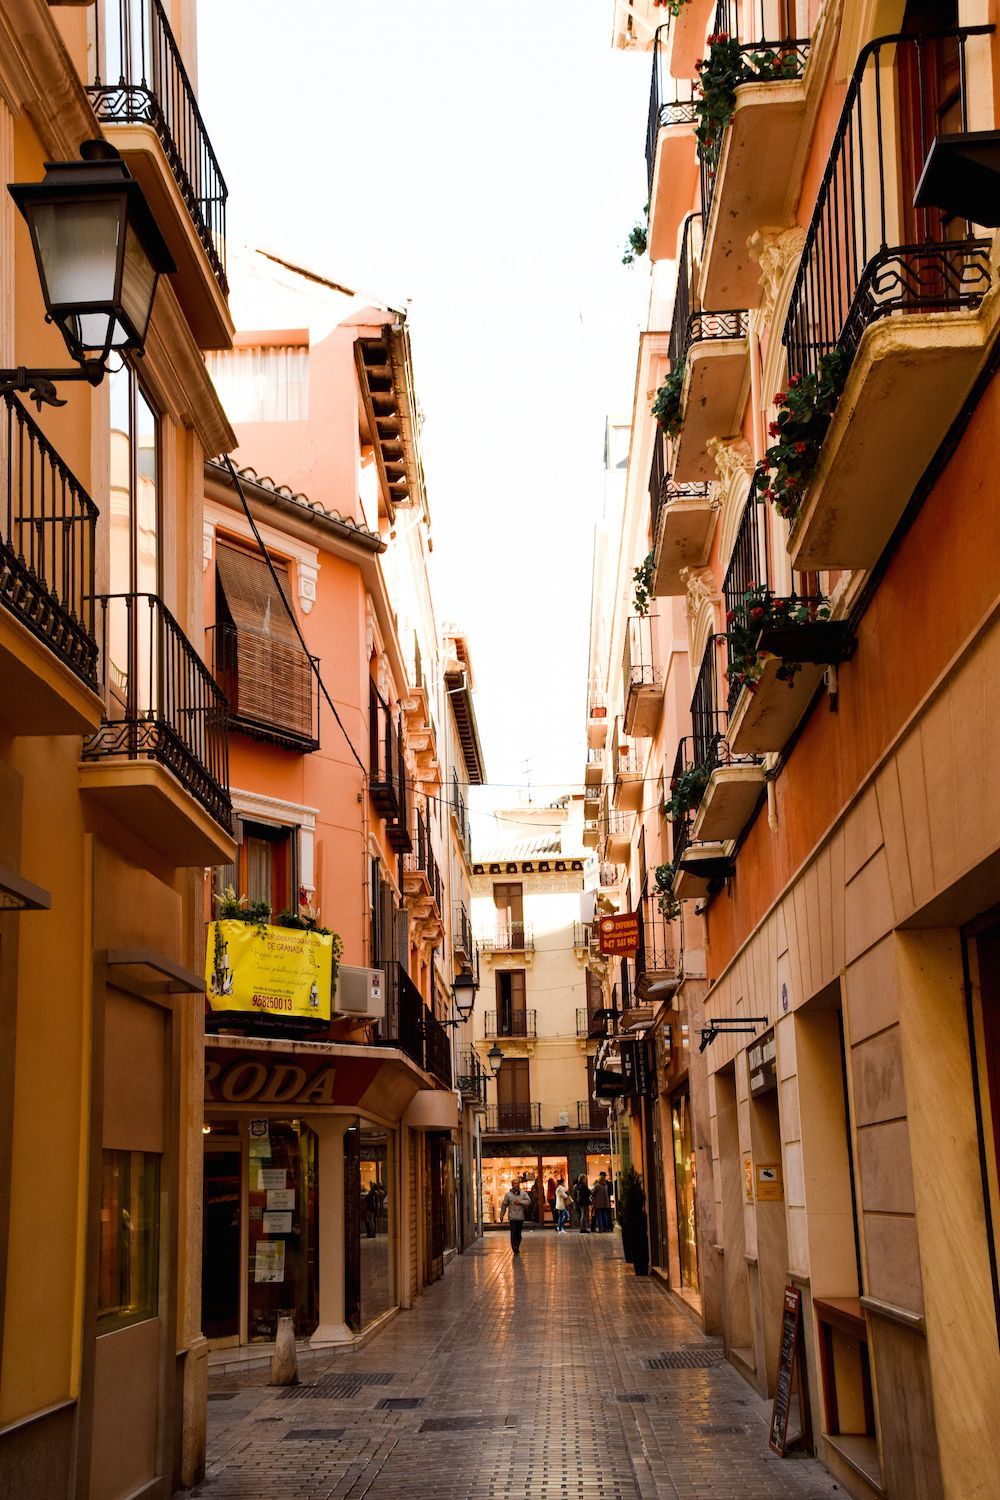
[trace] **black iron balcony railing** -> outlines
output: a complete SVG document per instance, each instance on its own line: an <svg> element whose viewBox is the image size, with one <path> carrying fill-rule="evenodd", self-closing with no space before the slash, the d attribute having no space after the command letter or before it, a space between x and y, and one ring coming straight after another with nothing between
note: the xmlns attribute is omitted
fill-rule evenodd
<svg viewBox="0 0 1000 1500"><path fill-rule="evenodd" d="M94 631L94 565L97 507L16 397L7 393L0 468L3 490L0 500L0 602L90 688L97 688L97 644Z"/></svg>
<svg viewBox="0 0 1000 1500"><path fill-rule="evenodd" d="M310 657L297 645L243 625L220 623L206 630L209 669L228 700L231 727L256 738L271 740L296 750L311 751L319 747L319 701L317 683L318 658Z"/></svg>
<svg viewBox="0 0 1000 1500"><path fill-rule="evenodd" d="M512 1038L536 1036L536 1011L532 1009L520 1010L514 1009L504 1010L486 1010L484 1021L485 1029L484 1034L486 1038Z"/></svg>
<svg viewBox="0 0 1000 1500"><path fill-rule="evenodd" d="M224 695L162 600L154 594L97 595L98 638L105 679L106 708L101 727L84 741L82 756L87 761L108 757L156 761L168 768L225 831L233 831L228 772L228 707Z"/></svg>
<svg viewBox="0 0 1000 1500"><path fill-rule="evenodd" d="M577 1101L577 1128L583 1130L591 1130L604 1131L609 1128L609 1111L606 1105L599 1105L594 1099Z"/></svg>
<svg viewBox="0 0 1000 1500"><path fill-rule="evenodd" d="M400 767L397 752L398 741L389 706L382 697L374 683L369 683L369 794L374 805L383 818L396 818L399 814L399 783Z"/></svg>
<svg viewBox="0 0 1000 1500"><path fill-rule="evenodd" d="M487 1106L485 1128L486 1133L511 1133L521 1131L538 1132L541 1128L540 1103L502 1103Z"/></svg>
<svg viewBox="0 0 1000 1500"><path fill-rule="evenodd" d="M487 1075L474 1049L464 1049L459 1056L456 1086L464 1098L477 1101L482 1104L486 1102Z"/></svg>
<svg viewBox="0 0 1000 1500"><path fill-rule="evenodd" d="M639 752L634 744L623 744L617 746L615 750L615 756L612 768L616 782L627 777L636 777L642 774L642 764Z"/></svg>
<svg viewBox="0 0 1000 1500"><path fill-rule="evenodd" d="M711 635L708 640L695 684L690 707L692 729L691 738L691 758L694 766L714 766L718 760L721 744L728 725L728 716L723 703L722 686L727 638L724 632Z"/></svg>
<svg viewBox="0 0 1000 1500"><path fill-rule="evenodd" d="M494 934L480 938L480 946L487 950L498 951L531 951L535 948L532 928L520 920L499 921Z"/></svg>
<svg viewBox="0 0 1000 1500"><path fill-rule="evenodd" d="M466 800L461 789L457 772L453 768L452 775L452 782L451 813L456 825L457 832L467 858L471 856L471 835L468 810Z"/></svg>
<svg viewBox="0 0 1000 1500"><path fill-rule="evenodd" d="M429 1008L425 1006L423 1018L424 1046L424 1068L447 1088L452 1088L452 1057L449 1030L436 1019Z"/></svg>
<svg viewBox="0 0 1000 1500"><path fill-rule="evenodd" d="M630 617L626 622L623 651L623 683L627 700L632 693L648 690L661 690L663 685L663 668L656 663L653 642L652 619L647 615Z"/></svg>
<svg viewBox="0 0 1000 1500"><path fill-rule="evenodd" d="M475 952L471 922L468 911L464 903L457 903L454 910L453 933L453 951L456 957L462 961L464 967L471 967Z"/></svg>
<svg viewBox="0 0 1000 1500"><path fill-rule="evenodd" d="M636 955L635 968L637 987L641 988L645 981L651 981L658 977L677 975L678 971L678 955L670 924L659 910L656 897L650 893L641 898L638 905L639 925L639 944Z"/></svg>
<svg viewBox="0 0 1000 1500"><path fill-rule="evenodd" d="M98 119L104 125L148 124L155 130L222 293L229 295L226 268L226 207L228 192L192 87L160 0L99 0L94 9L94 79L87 89Z"/></svg>
<svg viewBox="0 0 1000 1500"><path fill-rule="evenodd" d="M992 32L993 26L975 26L917 35L879 37L862 49L852 74L827 166L817 195L783 333L790 375L815 375L821 358L837 348L850 363L868 324L892 314L976 308L990 285L989 239L976 237L969 222L946 217L939 209L912 209L913 194L931 143L929 102L938 99L937 78L943 62L955 78L955 97L946 111L946 131L968 130L969 82L966 60L968 39Z"/></svg>
<svg viewBox="0 0 1000 1500"><path fill-rule="evenodd" d="M803 76L808 59L811 40L794 35L796 6L792 4L775 5L772 0L717 0L713 33L737 40L740 44L741 74L736 87L756 82L795 81ZM715 190L722 143L721 139L706 151L699 150L702 212L707 225ZM768 31L775 27L777 21L783 35L769 38Z"/></svg>
<svg viewBox="0 0 1000 1500"><path fill-rule="evenodd" d="M433 851L429 821L424 818L422 811L417 809L414 833L411 839L412 847L410 851L403 853L403 874L422 875L426 881L430 897L435 901L439 914L443 909L442 904L443 896L440 870Z"/></svg>
<svg viewBox="0 0 1000 1500"><path fill-rule="evenodd" d="M699 307L693 293L704 218L701 212L688 215L685 220L677 266L677 278L667 357L672 371L681 369L693 344L704 341L742 338L747 336L749 313L744 309L708 310Z"/></svg>
<svg viewBox="0 0 1000 1500"><path fill-rule="evenodd" d="M678 80L670 76L668 68L668 45L669 23L657 28L654 41L652 70L646 139L647 186L652 190L655 168L657 139L661 127L677 125L694 125L696 121L693 86L690 80Z"/></svg>
<svg viewBox="0 0 1000 1500"><path fill-rule="evenodd" d="M710 493L707 483L701 482L677 483L672 480L667 463L667 438L661 428L655 432L649 484L651 531L654 542L654 552L658 557L665 522L671 503L676 501L708 499Z"/></svg>

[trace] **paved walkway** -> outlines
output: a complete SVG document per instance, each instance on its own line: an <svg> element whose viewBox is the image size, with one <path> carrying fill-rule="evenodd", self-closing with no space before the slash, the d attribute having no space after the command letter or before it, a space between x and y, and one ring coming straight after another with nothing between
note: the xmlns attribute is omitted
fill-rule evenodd
<svg viewBox="0 0 1000 1500"><path fill-rule="evenodd" d="M453 1262L440 1282L357 1353L340 1354L304 1372L302 1386L280 1390L266 1387L267 1371L213 1378L209 1401L209 1458L206 1478L193 1494L211 1500L469 1500L811 1500L843 1493L817 1462L803 1457L777 1458L766 1445L769 1410L726 1362L716 1341L706 1340L655 1284L637 1277L623 1261L617 1236L591 1237L526 1234L520 1261L512 1262L507 1237L493 1234Z"/></svg>

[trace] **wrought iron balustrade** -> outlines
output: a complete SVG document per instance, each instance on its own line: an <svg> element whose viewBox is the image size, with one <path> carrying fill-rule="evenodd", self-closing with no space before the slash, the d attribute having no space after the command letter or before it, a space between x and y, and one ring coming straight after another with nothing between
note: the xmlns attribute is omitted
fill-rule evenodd
<svg viewBox="0 0 1000 1500"><path fill-rule="evenodd" d="M459 1056L456 1083L458 1090L464 1097L476 1100L484 1105L486 1100L487 1075L474 1049L464 1049Z"/></svg>
<svg viewBox="0 0 1000 1500"><path fill-rule="evenodd" d="M0 602L90 688L97 689L97 647L93 593L95 545L98 508L15 395L6 393L0 457L3 491L0 501Z"/></svg>
<svg viewBox="0 0 1000 1500"><path fill-rule="evenodd" d="M386 979L386 1015L378 1024L377 1044L399 1048L419 1067L424 1068L424 1002L419 990L401 963L392 959L380 964Z"/></svg>
<svg viewBox="0 0 1000 1500"><path fill-rule="evenodd" d="M616 781L625 776L640 776L642 769L641 757L638 750L634 744L617 745L613 765L614 776Z"/></svg>
<svg viewBox="0 0 1000 1500"><path fill-rule="evenodd" d="M623 654L623 679L626 701L631 693L646 690L661 690L663 685L663 669L656 663L653 642L652 616L632 616L625 623Z"/></svg>
<svg viewBox="0 0 1000 1500"><path fill-rule="evenodd" d="M691 815L688 813L671 821L671 860L676 870L684 850L690 839ZM685 736L678 741L670 784L671 789L675 786L682 775L695 767L693 743L691 736Z"/></svg>
<svg viewBox="0 0 1000 1500"><path fill-rule="evenodd" d="M408 874L424 875L430 895L435 902L440 913L442 906L442 885L440 871L433 851L429 821L424 816L419 808L416 815L414 832L411 837L412 849L402 855L404 876Z"/></svg>
<svg viewBox="0 0 1000 1500"><path fill-rule="evenodd" d="M226 209L228 190L199 109L194 91L160 0L99 0L94 9L94 78L86 88L99 121L104 125L147 124L155 130L222 293L229 295L226 268Z"/></svg>
<svg viewBox="0 0 1000 1500"><path fill-rule="evenodd" d="M224 830L231 832L233 825L228 776L228 706L223 693L162 600L151 593L96 595L98 639L105 678L105 713L100 729L83 741L83 759L96 760L108 757L156 761L168 768Z"/></svg>
<svg viewBox="0 0 1000 1500"><path fill-rule="evenodd" d="M967 131L969 111L968 40L993 32L993 26L974 26L916 35L895 35L878 38L862 49L853 71L807 233L783 333L790 375L814 376L822 357L838 349L850 365L866 327L877 320L896 313L945 311L977 307L990 285L989 239L975 236L970 222L948 217L937 209L912 209L912 197L932 140L927 118L942 60L954 74L956 93L944 127L950 131Z"/></svg>
<svg viewBox="0 0 1000 1500"><path fill-rule="evenodd" d="M484 1035L488 1038L512 1038L536 1036L536 1011L532 1009L522 1010L512 1008L508 1010L490 1010L485 1013L484 1022L485 1028Z"/></svg>
<svg viewBox="0 0 1000 1500"><path fill-rule="evenodd" d="M655 168L657 139L660 129L666 126L695 125L696 117L693 83L689 80L673 79L668 70L668 53L669 23L657 28L654 42L646 140L647 187L652 190Z"/></svg>
<svg viewBox="0 0 1000 1500"><path fill-rule="evenodd" d="M471 963L475 950L471 922L468 911L464 903L457 903L454 912L453 937L453 950L455 954L464 956L467 965Z"/></svg>
<svg viewBox="0 0 1000 1500"><path fill-rule="evenodd" d="M691 747L694 766L714 766L718 761L728 722L728 716L721 691L721 681L727 637L723 632L709 637L695 684L690 707L692 728Z"/></svg>
<svg viewBox="0 0 1000 1500"><path fill-rule="evenodd" d="M799 38L795 33L796 7L791 4L775 5L772 0L717 0L712 34L738 41L741 71L736 87L757 82L795 81L803 76L809 56L810 38ZM699 150L702 210L707 224L714 195L722 144L720 138L705 152ZM781 35L774 36L775 22L781 29Z"/></svg>
<svg viewBox="0 0 1000 1500"><path fill-rule="evenodd" d="M708 310L700 307L695 296L695 288L704 216L699 212L686 216L677 265L677 279L668 348L668 357L671 371L681 370L693 344L706 341L746 338L749 325L749 315L746 309Z"/></svg>
<svg viewBox="0 0 1000 1500"><path fill-rule="evenodd" d="M206 630L209 669L228 700L231 727L251 736L276 741L293 749L312 750L319 747L318 659L305 653L300 646L242 624L220 623Z"/></svg>
<svg viewBox="0 0 1000 1500"><path fill-rule="evenodd" d="M466 800L461 790L457 771L453 769L452 774L452 788L451 809L452 815L455 820L459 837L467 857L471 855L471 840L468 810Z"/></svg>
<svg viewBox="0 0 1000 1500"><path fill-rule="evenodd" d="M577 1101L577 1129L604 1131L609 1128L609 1111L606 1105L600 1105L593 1099Z"/></svg>
<svg viewBox="0 0 1000 1500"><path fill-rule="evenodd" d="M678 975L678 956L670 924L659 910L656 897L651 894L642 896L638 904L639 928L639 944L635 959L636 988L642 991L646 982L658 977Z"/></svg>
<svg viewBox="0 0 1000 1500"><path fill-rule="evenodd" d="M374 682L369 682L369 794L376 809L384 819L398 818L400 810L400 741L397 735L389 705L381 695Z"/></svg>
<svg viewBox="0 0 1000 1500"><path fill-rule="evenodd" d="M452 1059L450 1039L448 1029L439 1022L429 1008L425 1006L423 1018L424 1048L424 1068L447 1088L452 1088Z"/></svg>
<svg viewBox="0 0 1000 1500"><path fill-rule="evenodd" d="M501 1103L487 1106L485 1127L486 1133L511 1133L519 1131L537 1131L541 1130L540 1103Z"/></svg>
<svg viewBox="0 0 1000 1500"><path fill-rule="evenodd" d="M479 939L480 946L487 950L500 951L530 951L534 949L534 940L532 928L520 920L511 920L499 923L494 933Z"/></svg>

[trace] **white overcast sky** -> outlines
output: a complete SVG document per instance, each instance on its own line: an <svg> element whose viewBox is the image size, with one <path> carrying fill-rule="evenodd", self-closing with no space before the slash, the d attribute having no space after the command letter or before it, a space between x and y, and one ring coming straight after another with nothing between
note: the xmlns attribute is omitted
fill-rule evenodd
<svg viewBox="0 0 1000 1500"><path fill-rule="evenodd" d="M629 271L620 265L624 241L646 198L644 145L650 59L610 47L612 0L283 0L203 0L199 8L199 94L205 121L229 187L229 233L394 303L409 304L434 540L434 582L439 618L459 621L469 635L477 684L477 707L494 804L515 802L524 760L531 757L536 800L547 800L556 784L582 781L592 528L601 504L604 419L630 410L639 327L648 294L645 263Z"/></svg>

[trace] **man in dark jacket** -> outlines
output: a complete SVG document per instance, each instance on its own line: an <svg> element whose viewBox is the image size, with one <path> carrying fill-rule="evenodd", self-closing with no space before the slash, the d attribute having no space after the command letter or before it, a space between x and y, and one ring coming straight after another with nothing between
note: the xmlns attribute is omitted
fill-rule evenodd
<svg viewBox="0 0 1000 1500"><path fill-rule="evenodd" d="M585 1175L581 1174L574 1188L574 1197L579 1212L580 1228L581 1233L590 1233L590 1224L592 1197L593 1196Z"/></svg>
<svg viewBox="0 0 1000 1500"><path fill-rule="evenodd" d="M611 1191L606 1172L602 1171L592 1191L592 1203L596 1222L595 1227L596 1232L610 1232L612 1228L611 1215Z"/></svg>

